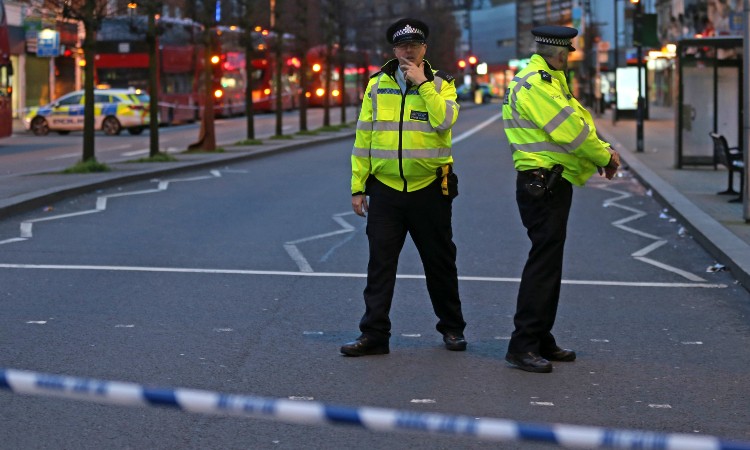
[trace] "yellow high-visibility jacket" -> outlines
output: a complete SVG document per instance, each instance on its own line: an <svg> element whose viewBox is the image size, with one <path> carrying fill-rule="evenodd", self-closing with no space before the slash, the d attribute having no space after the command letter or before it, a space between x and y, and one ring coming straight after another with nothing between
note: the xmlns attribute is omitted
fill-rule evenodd
<svg viewBox="0 0 750 450"><path fill-rule="evenodd" d="M596 172L596 168L606 166L610 161L609 144L599 139L592 116L571 94L563 71L551 69L542 57L536 54L531 57L529 65L517 74L507 88L502 109L504 130L512 151L515 168L520 171L542 168L548 169L557 164L562 164L564 168L562 176L575 185L582 186Z"/></svg>
<svg viewBox="0 0 750 450"><path fill-rule="evenodd" d="M352 170L351 186L352 194L364 194L366 180L371 174L384 184L399 191L412 192L426 187L437 178L436 169L444 165L453 163L451 151L451 129L458 116L459 106L456 102L456 93L453 77L441 71L433 70L427 61L424 62L424 70L427 81L418 86L412 86L403 94L394 76L398 66L398 60L394 59L386 63L368 82L357 124L356 136L351 158Z"/></svg>

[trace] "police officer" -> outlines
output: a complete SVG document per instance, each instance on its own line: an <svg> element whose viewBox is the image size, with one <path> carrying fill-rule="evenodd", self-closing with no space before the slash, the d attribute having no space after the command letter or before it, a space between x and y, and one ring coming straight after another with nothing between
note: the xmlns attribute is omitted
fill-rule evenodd
<svg viewBox="0 0 750 450"><path fill-rule="evenodd" d="M455 195L452 170L451 129L457 119L459 110L453 78L445 72L434 70L424 58L429 27L420 20L405 18L394 23L387 29L386 38L393 46L394 56L369 80L358 121L355 141L351 158L352 172L351 182L352 206L355 213L366 218L369 253L367 284L364 291L365 311L359 325L361 335L354 341L343 345L340 350L344 355L353 356L388 354L391 325L389 317L396 277L399 256L408 233L416 245L424 267L428 292L438 321L436 328L442 334L445 348L462 352L467 346L463 333L465 326L459 297L456 263L456 248L452 240L452 199Z"/></svg>
<svg viewBox="0 0 750 450"><path fill-rule="evenodd" d="M575 361L576 352L558 346L551 332L556 317L561 283L563 255L567 224L572 198L572 185L581 186L597 171L611 180L619 165L619 154L599 138L591 114L571 95L566 76L569 53L575 50L570 41L579 33L573 28L558 26L540 26L532 30L536 43L536 53L531 57L529 65L516 75L507 89L502 110L504 127L517 172L516 198L522 222L531 241L531 248L522 274L514 320L514 327L505 361L527 372L552 372L552 361Z"/></svg>

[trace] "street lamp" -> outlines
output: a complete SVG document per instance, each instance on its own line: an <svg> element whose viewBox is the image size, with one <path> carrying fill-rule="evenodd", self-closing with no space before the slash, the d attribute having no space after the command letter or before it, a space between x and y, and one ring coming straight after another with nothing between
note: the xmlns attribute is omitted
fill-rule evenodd
<svg viewBox="0 0 750 450"><path fill-rule="evenodd" d="M636 152L644 152L644 133L643 129L644 109L644 99L642 95L642 79L643 57L643 12L640 0L630 0L635 6L635 12L633 20L634 26L634 40L637 50L637 71L638 75L637 80L638 85L637 108L636 143Z"/></svg>

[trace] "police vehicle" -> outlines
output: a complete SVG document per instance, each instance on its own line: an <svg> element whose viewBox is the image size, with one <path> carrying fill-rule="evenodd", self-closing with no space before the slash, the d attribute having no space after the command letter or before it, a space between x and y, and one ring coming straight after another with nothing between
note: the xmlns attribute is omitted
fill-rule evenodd
<svg viewBox="0 0 750 450"><path fill-rule="evenodd" d="M130 134L136 135L141 133L150 124L149 105L149 97L141 91L126 89L96 89L94 93L95 129L104 131L108 135L119 135L123 128L127 129ZM30 108L24 118L24 127L39 136L47 135L50 130L63 134L84 129L84 90L67 93L54 102L44 106Z"/></svg>

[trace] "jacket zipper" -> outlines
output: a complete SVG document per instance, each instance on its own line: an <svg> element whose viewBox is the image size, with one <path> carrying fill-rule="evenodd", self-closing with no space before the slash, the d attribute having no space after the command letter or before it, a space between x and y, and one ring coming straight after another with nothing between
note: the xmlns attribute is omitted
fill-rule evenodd
<svg viewBox="0 0 750 450"><path fill-rule="evenodd" d="M407 187L407 181L404 174L403 165L403 153L402 144L403 126L406 96L411 86L407 83L406 92L402 92L402 96L400 116L399 127L399 144L398 148L399 168L400 176L403 181L403 191L404 193L408 192Z"/></svg>

